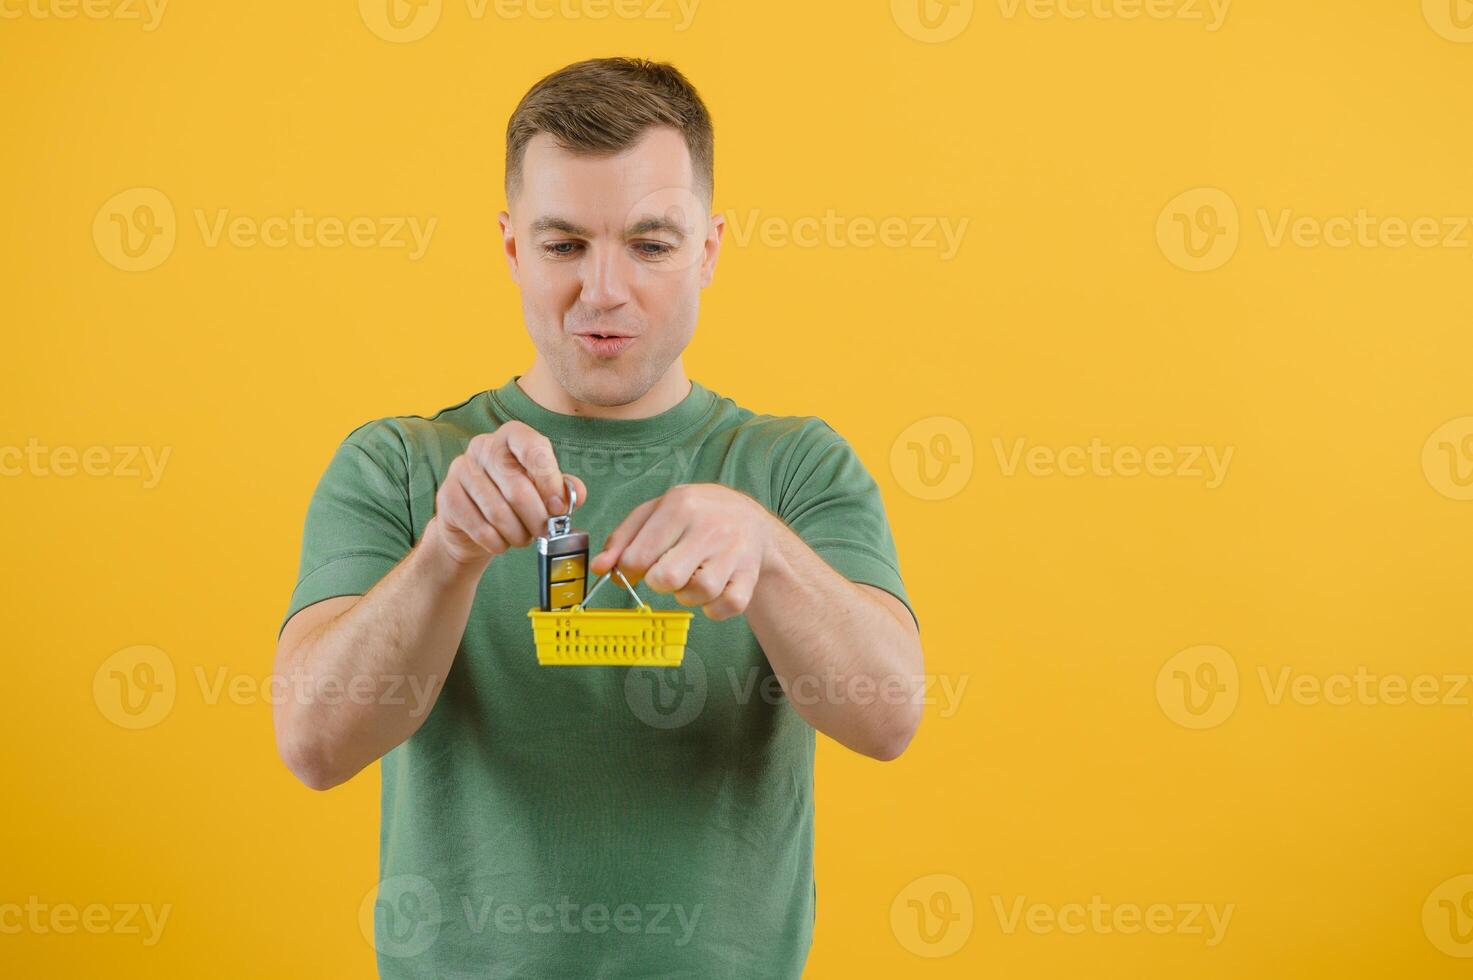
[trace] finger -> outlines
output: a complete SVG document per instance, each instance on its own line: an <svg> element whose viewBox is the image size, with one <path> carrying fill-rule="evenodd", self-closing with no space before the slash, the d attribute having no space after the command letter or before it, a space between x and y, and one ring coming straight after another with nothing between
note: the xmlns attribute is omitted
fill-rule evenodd
<svg viewBox="0 0 1473 980"><path fill-rule="evenodd" d="M644 581L657 592L676 592L686 587L693 574L710 555L709 550L702 548L694 537L687 534L675 545L659 556L644 575Z"/></svg>
<svg viewBox="0 0 1473 980"><path fill-rule="evenodd" d="M673 505L668 498L659 498L659 502L644 521L632 540L625 544L617 561L618 566L632 583L641 580L652 566L668 551L679 543L682 537L690 528L689 515L683 508Z"/></svg>
<svg viewBox="0 0 1473 980"><path fill-rule="evenodd" d="M691 571L684 584L675 590L674 597L684 606L704 606L716 600L725 589L735 570L735 557L730 555L725 556L710 555ZM650 574L654 575L659 566L659 562Z"/></svg>
<svg viewBox="0 0 1473 980"><path fill-rule="evenodd" d="M512 511L529 540L547 532L549 513L541 497L528 476L509 472L494 480L501 495Z"/></svg>
<svg viewBox="0 0 1473 980"><path fill-rule="evenodd" d="M566 509L565 495L566 491L554 449L546 437L527 426L516 426L507 428L506 446L530 479L546 510L553 512L560 512Z"/></svg>
<svg viewBox="0 0 1473 980"><path fill-rule="evenodd" d="M639 505L631 511L621 523L606 537L603 549L594 558L590 565L591 572L600 575L617 565L627 545L632 541L656 507L660 498L655 498Z"/></svg>
<svg viewBox="0 0 1473 980"><path fill-rule="evenodd" d="M512 454L508 444L492 442L474 444L470 452L488 475L521 524L526 537L516 534L523 544L532 538L545 533L549 513L544 500L519 461Z"/></svg>
<svg viewBox="0 0 1473 980"><path fill-rule="evenodd" d="M451 465L454 475L487 524L491 525L510 546L521 547L529 542L520 520L502 496L500 491L482 469L472 462L463 466Z"/></svg>
<svg viewBox="0 0 1473 980"><path fill-rule="evenodd" d="M757 580L757 573L741 568L735 570L719 596L714 600L703 607L703 611L708 618L719 621L744 613L749 606Z"/></svg>
<svg viewBox="0 0 1473 980"><path fill-rule="evenodd" d="M508 542L491 526L486 524L480 510L458 481L445 484L443 498L439 504L439 512L444 518L448 529L470 540L491 554L496 555L508 550Z"/></svg>
<svg viewBox="0 0 1473 980"><path fill-rule="evenodd" d="M570 485L574 496L574 511L582 507L587 501L587 492L586 487L580 479L570 474L564 473L561 478L563 482L563 490L549 501L549 516L561 516L570 514L568 494Z"/></svg>

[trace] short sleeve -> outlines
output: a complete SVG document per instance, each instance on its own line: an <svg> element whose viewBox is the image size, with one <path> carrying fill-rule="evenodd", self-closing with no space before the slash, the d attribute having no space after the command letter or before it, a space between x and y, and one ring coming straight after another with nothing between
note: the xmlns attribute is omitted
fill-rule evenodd
<svg viewBox="0 0 1473 980"><path fill-rule="evenodd" d="M902 601L920 626L901 577L895 544L878 486L850 444L822 420L814 419L802 430L785 468L778 494L778 516L830 566L850 581L880 587Z"/></svg>
<svg viewBox="0 0 1473 980"><path fill-rule="evenodd" d="M356 429L340 444L312 494L306 513L298 578L280 629L301 609L330 597L364 594L406 556L414 544L408 489L408 466L402 443L381 421Z"/></svg>

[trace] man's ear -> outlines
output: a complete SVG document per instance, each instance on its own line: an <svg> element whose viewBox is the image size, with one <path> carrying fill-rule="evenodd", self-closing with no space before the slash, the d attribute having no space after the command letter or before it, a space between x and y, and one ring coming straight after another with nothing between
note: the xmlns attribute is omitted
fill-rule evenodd
<svg viewBox="0 0 1473 980"><path fill-rule="evenodd" d="M712 281L716 264L719 254L725 226L724 216L720 214L714 214L708 220L707 236L703 246L704 252L701 263L700 282L701 287L708 286Z"/></svg>
<svg viewBox="0 0 1473 980"><path fill-rule="evenodd" d="M503 249L513 281L519 285L519 268L516 237L511 217L506 210L499 213L498 219L503 239Z"/></svg>

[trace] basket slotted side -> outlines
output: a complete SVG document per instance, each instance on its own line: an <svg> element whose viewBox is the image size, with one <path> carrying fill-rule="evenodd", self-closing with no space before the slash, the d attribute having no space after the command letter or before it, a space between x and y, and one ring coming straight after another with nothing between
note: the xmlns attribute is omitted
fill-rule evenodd
<svg viewBox="0 0 1473 980"><path fill-rule="evenodd" d="M575 609L550 612L534 609L529 611L539 665L678 666L682 663L689 625L694 614L688 611L626 610Z"/></svg>

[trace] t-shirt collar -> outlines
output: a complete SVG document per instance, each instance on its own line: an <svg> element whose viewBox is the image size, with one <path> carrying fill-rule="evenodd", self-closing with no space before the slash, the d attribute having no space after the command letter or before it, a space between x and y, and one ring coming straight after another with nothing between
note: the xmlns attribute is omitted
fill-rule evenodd
<svg viewBox="0 0 1473 980"><path fill-rule="evenodd" d="M519 419L554 442L570 442L584 445L621 446L649 445L668 441L692 427L710 412L718 396L692 379L690 391L679 403L656 415L634 419L614 419L563 414L546 408L534 401L516 382L522 375L513 375L505 384L488 392L491 399L509 417Z"/></svg>

